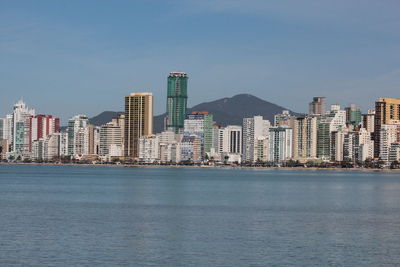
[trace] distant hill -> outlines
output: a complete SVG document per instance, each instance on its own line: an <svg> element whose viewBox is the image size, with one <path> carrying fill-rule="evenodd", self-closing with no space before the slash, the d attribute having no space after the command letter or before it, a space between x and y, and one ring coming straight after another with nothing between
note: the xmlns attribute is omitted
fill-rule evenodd
<svg viewBox="0 0 400 267"><path fill-rule="evenodd" d="M241 125L243 118L250 117L257 115L261 115L266 119L270 120L273 124L274 115L280 113L287 108L271 103L249 94L240 94L229 98L224 98L209 102L202 103L188 109L188 114L194 111L207 111L214 115L214 121L223 126L230 125ZM98 126L108 122L122 112L105 111L97 116L90 119L91 123ZM154 132L158 133L163 130L164 119L166 115L165 113L154 117ZM299 115L299 114L289 110L291 114L295 115Z"/></svg>
<svg viewBox="0 0 400 267"><path fill-rule="evenodd" d="M94 117L89 119L89 122L92 124L96 126L100 126L109 122L114 118L118 117L118 115L123 113L123 112L105 111Z"/></svg>

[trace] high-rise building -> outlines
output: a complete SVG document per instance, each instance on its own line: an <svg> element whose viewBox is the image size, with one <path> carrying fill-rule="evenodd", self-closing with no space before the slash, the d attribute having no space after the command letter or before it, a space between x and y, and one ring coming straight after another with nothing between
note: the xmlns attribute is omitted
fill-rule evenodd
<svg viewBox="0 0 400 267"><path fill-rule="evenodd" d="M125 130L125 114L119 114L117 118L113 118L111 122L116 126L119 126L121 131L121 143L122 155L120 156L123 156L124 146L125 142L124 138L126 137L124 136Z"/></svg>
<svg viewBox="0 0 400 267"><path fill-rule="evenodd" d="M22 154L24 158L28 158L31 156L32 146L32 140L33 142L32 135L32 121L33 117L31 115L27 115L24 120L23 124L24 130L23 145Z"/></svg>
<svg viewBox="0 0 400 267"><path fill-rule="evenodd" d="M381 138L380 134L382 125L387 124L395 124L400 123L400 99L388 98L379 98L375 103L375 110L374 143L375 147L374 151L374 155L377 159L379 156Z"/></svg>
<svg viewBox="0 0 400 267"><path fill-rule="evenodd" d="M177 163L181 161L181 146L180 146L182 138L182 134L175 134L174 132L170 131L165 131L157 135L159 139L159 153L160 161L164 163L171 162Z"/></svg>
<svg viewBox="0 0 400 267"><path fill-rule="evenodd" d="M132 93L128 96L125 97L125 125L124 142L125 140L124 149L124 156L130 158L138 158L139 154L139 139L140 137L153 134L153 94L146 92L139 92L137 93Z"/></svg>
<svg viewBox="0 0 400 267"><path fill-rule="evenodd" d="M24 151L29 154L32 150L32 142L40 139L44 139L48 136L55 133L59 132L60 128L60 119L56 118L51 115L37 115L33 116L26 117L24 124L25 124Z"/></svg>
<svg viewBox="0 0 400 267"><path fill-rule="evenodd" d="M359 162L363 162L367 159L372 159L374 156L374 142L371 138L371 132L367 131L365 128L361 128L358 132L358 144L357 159Z"/></svg>
<svg viewBox="0 0 400 267"><path fill-rule="evenodd" d="M36 115L31 118L32 140L38 140L36 139L44 138L51 134L59 132L60 126L60 119L56 118L51 115Z"/></svg>
<svg viewBox="0 0 400 267"><path fill-rule="evenodd" d="M271 127L269 130L269 161L277 163L281 162L286 161L292 158L292 129L285 127Z"/></svg>
<svg viewBox="0 0 400 267"><path fill-rule="evenodd" d="M218 146L219 144L218 152L220 153L224 153L241 154L242 152L242 127L240 126L234 125L230 125L219 129L219 139Z"/></svg>
<svg viewBox="0 0 400 267"><path fill-rule="evenodd" d="M1 118L0 119L0 143L4 138L3 139L4 134L4 129L5 119Z"/></svg>
<svg viewBox="0 0 400 267"><path fill-rule="evenodd" d="M32 142L32 159L37 161L39 160L43 160L44 158L44 139L42 138L40 139L38 139Z"/></svg>
<svg viewBox="0 0 400 267"><path fill-rule="evenodd" d="M344 155L343 151L344 145L345 133L342 129L338 131L334 131L330 133L330 150L329 148L330 154L330 160L339 162L343 161L343 155Z"/></svg>
<svg viewBox="0 0 400 267"><path fill-rule="evenodd" d="M8 140L8 144L11 145L13 140L13 114L9 114L4 118L3 133L3 139Z"/></svg>
<svg viewBox="0 0 400 267"><path fill-rule="evenodd" d="M375 111L374 109L370 109L367 114L363 114L362 117L362 127L366 129L368 132L372 133L374 132L375 118Z"/></svg>
<svg viewBox="0 0 400 267"><path fill-rule="evenodd" d="M199 136L195 135L191 135L189 136L183 136L182 138L180 147L181 151L181 161L190 161L196 163L202 162L201 161L201 140Z"/></svg>
<svg viewBox="0 0 400 267"><path fill-rule="evenodd" d="M139 138L139 158L140 162L153 163L160 160L159 149L159 136L157 135L146 135L148 136L143 136Z"/></svg>
<svg viewBox="0 0 400 267"><path fill-rule="evenodd" d="M0 155L0 159L6 158L5 157L6 153L10 152L9 147L10 149L9 143L7 139L4 139L0 141L0 146L1 150Z"/></svg>
<svg viewBox="0 0 400 267"><path fill-rule="evenodd" d="M44 138L43 149L43 159L47 161L50 161L55 159L59 157L60 155L60 140L61 134L59 133L53 133Z"/></svg>
<svg viewBox="0 0 400 267"><path fill-rule="evenodd" d="M307 116L299 117L294 120L293 131L293 157L297 159L315 159L317 156L317 142L318 116Z"/></svg>
<svg viewBox="0 0 400 267"><path fill-rule="evenodd" d="M332 120L330 126L330 131L337 131L345 128L346 124L346 113L345 111L340 109L340 105L336 104L331 106L331 110L329 114L326 116L332 117Z"/></svg>
<svg viewBox="0 0 400 267"><path fill-rule="evenodd" d="M248 162L255 162L257 159L257 155L258 153L256 148L257 146L257 140L261 137L265 137L269 136L269 129L271 125L268 120L264 120L262 116L255 116L252 118L244 118L243 121L242 132L243 130L243 147L242 151L243 155L243 161Z"/></svg>
<svg viewBox="0 0 400 267"><path fill-rule="evenodd" d="M184 121L186 116L187 104L187 97L188 99L187 90L187 85L188 77L186 73L182 72L171 72L168 77L167 92L167 106L166 129L172 131L178 134L183 132L184 125Z"/></svg>
<svg viewBox="0 0 400 267"><path fill-rule="evenodd" d="M100 129L100 138L99 155L106 156L123 156L121 155L111 155L111 146L114 145L118 147L122 152L122 135L121 128L116 121L113 120L112 122L106 124L101 126Z"/></svg>
<svg viewBox="0 0 400 267"><path fill-rule="evenodd" d="M287 126L288 127L293 127L295 116L290 115L290 112L287 110L283 110L281 114L276 114L274 117L274 126L277 127Z"/></svg>
<svg viewBox="0 0 400 267"><path fill-rule="evenodd" d="M318 117L317 128L317 157L324 160L327 160L331 158L331 144L332 146L331 133L336 132L345 129L346 123L346 114L344 110L340 110L340 106L336 104L331 106L331 110L329 114L327 114Z"/></svg>
<svg viewBox="0 0 400 267"><path fill-rule="evenodd" d="M357 156L359 144L359 136L358 132L353 131L349 131L344 134L343 151L343 160L346 161L351 161L355 162L356 161L358 157Z"/></svg>
<svg viewBox="0 0 400 267"><path fill-rule="evenodd" d="M349 105L351 106L345 108L346 114L346 123L349 125L353 125L351 126L356 127L360 125L361 123L361 109L354 104Z"/></svg>
<svg viewBox="0 0 400 267"><path fill-rule="evenodd" d="M60 134L59 145L59 153L60 157L64 157L69 155L68 152L69 147L68 146L68 132L64 131L59 133Z"/></svg>
<svg viewBox="0 0 400 267"><path fill-rule="evenodd" d="M219 156L220 142L221 144L220 137L220 130L224 128L223 127L217 124L213 124L212 131L212 143L211 152L209 156L214 158L212 159L214 159Z"/></svg>
<svg viewBox="0 0 400 267"><path fill-rule="evenodd" d="M380 135L379 133L380 138L379 157L384 161L388 163L389 163L389 157L390 149L392 144L400 142L400 124L396 125L397 124L383 124L385 125L380 125Z"/></svg>
<svg viewBox="0 0 400 267"><path fill-rule="evenodd" d="M309 103L309 114L312 115L323 115L325 114L325 110L326 98L324 97L313 97L313 101Z"/></svg>
<svg viewBox="0 0 400 267"><path fill-rule="evenodd" d="M21 120L14 123L13 142L13 152L14 152L20 155L22 154L24 150L25 138L25 124L26 126L25 120Z"/></svg>
<svg viewBox="0 0 400 267"><path fill-rule="evenodd" d="M389 157L389 162L393 162L395 161L399 162L400 160L400 143L392 143L391 148L390 146Z"/></svg>
<svg viewBox="0 0 400 267"><path fill-rule="evenodd" d="M88 143L87 146L87 153L84 154L91 155L97 155L99 154L100 146L100 127L97 127L93 125L90 124L85 127L85 136L87 136Z"/></svg>
<svg viewBox="0 0 400 267"><path fill-rule="evenodd" d="M87 116L83 115L77 115L68 120L68 126L67 130L68 134L68 155L72 156L79 155L87 154L89 147L88 148L89 140L89 136L85 134L85 128L89 125L89 121Z"/></svg>
<svg viewBox="0 0 400 267"><path fill-rule="evenodd" d="M183 131L184 135L195 135L199 136L201 141L201 145L202 157L204 158L205 154L210 152L212 145L213 138L212 134L213 120L213 115L206 112L192 112L192 114L187 115L187 119L185 119L184 124L184 129Z"/></svg>
<svg viewBox="0 0 400 267"><path fill-rule="evenodd" d="M12 151L18 153L22 153L24 149L24 144L25 120L30 117L35 115L35 110L33 109L29 109L25 103L21 100L14 105L13 115L12 113L13 126L13 130L11 131L12 135Z"/></svg>
<svg viewBox="0 0 400 267"><path fill-rule="evenodd" d="M264 162L271 161L270 158L270 136L260 136L256 138L255 145L255 157L257 160L258 161Z"/></svg>

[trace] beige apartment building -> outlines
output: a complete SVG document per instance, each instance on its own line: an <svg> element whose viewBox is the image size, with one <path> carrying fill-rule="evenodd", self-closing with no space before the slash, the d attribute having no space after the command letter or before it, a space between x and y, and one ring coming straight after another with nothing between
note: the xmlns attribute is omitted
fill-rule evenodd
<svg viewBox="0 0 400 267"><path fill-rule="evenodd" d="M137 93L132 93L128 96L125 97L125 114L124 153L125 157L137 159L139 155L139 137L145 136L153 134L153 94L146 92L135 92Z"/></svg>
<svg viewBox="0 0 400 267"><path fill-rule="evenodd" d="M375 105L375 111L374 144L375 147L374 152L374 156L378 159L380 151L381 135L381 129L383 125L388 124L400 124L400 98L379 98Z"/></svg>

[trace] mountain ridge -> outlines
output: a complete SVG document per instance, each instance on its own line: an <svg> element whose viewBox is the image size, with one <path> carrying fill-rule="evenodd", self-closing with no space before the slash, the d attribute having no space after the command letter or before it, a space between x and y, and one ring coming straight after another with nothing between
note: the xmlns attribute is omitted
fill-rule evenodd
<svg viewBox="0 0 400 267"><path fill-rule="evenodd" d="M300 115L300 113L294 112L282 106L270 102L249 94L239 94L231 97L226 97L207 102L204 102L187 109L187 113L189 114L195 111L206 111L213 114L215 122L221 126L232 125L241 125L243 118L256 116L257 115L262 115L265 119L270 120L273 124L274 115L281 113L284 110L289 110L290 113L294 115ZM105 111L90 119L90 123L99 126L106 123L123 112ZM163 131L164 120L166 113L155 116L153 122L154 124L154 132L157 133Z"/></svg>

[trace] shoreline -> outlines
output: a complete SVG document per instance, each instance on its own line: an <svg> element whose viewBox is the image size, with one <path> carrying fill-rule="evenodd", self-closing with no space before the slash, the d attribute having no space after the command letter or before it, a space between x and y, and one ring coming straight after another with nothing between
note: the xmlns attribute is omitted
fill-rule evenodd
<svg viewBox="0 0 400 267"><path fill-rule="evenodd" d="M114 167L137 168L175 168L208 169L227 169L234 170L232 169L255 170L310 170L315 171L322 170L347 171L353 171L376 172L400 172L400 169L388 169L366 168L338 168L330 167L326 168L312 167L277 167L245 166L221 166L203 165L199 166L183 165L140 165L118 164L94 164L64 163L35 163L13 162L0 162L0 166L3 165L25 165L30 166L66 166L99 167Z"/></svg>

